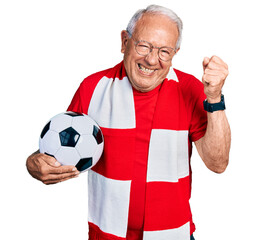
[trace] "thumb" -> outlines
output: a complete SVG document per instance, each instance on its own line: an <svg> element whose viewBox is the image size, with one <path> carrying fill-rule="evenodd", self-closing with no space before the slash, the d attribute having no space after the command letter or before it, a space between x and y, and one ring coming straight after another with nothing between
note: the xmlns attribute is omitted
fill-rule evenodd
<svg viewBox="0 0 257 240"><path fill-rule="evenodd" d="M205 57L203 61L203 69L205 69L208 65L210 61L210 58L206 57Z"/></svg>
<svg viewBox="0 0 257 240"><path fill-rule="evenodd" d="M44 156L44 161L49 165L53 167L60 167L61 165L62 164L58 162L54 157L47 154L43 154Z"/></svg>

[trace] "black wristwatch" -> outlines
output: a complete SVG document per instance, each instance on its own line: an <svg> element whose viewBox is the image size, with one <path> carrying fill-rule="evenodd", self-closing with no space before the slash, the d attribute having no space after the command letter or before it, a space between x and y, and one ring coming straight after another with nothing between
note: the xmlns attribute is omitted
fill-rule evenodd
<svg viewBox="0 0 257 240"><path fill-rule="evenodd" d="M207 99L203 101L204 109L205 110L208 112L212 113L212 112L221 110L225 110L226 109L225 105L224 96L222 93L221 97L221 101L218 103L209 103L208 104Z"/></svg>

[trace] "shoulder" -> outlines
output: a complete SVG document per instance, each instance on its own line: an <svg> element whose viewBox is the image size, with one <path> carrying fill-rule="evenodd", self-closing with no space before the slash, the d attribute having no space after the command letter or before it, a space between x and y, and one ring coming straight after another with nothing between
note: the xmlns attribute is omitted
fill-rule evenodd
<svg viewBox="0 0 257 240"><path fill-rule="evenodd" d="M204 90L204 86L202 82L194 76L190 74L186 73L176 69L174 69L174 71L176 74L178 81L178 83L182 92L183 95L186 96L194 96L196 97L203 94Z"/></svg>
<svg viewBox="0 0 257 240"><path fill-rule="evenodd" d="M73 98L72 102L69 107L70 110L74 110L74 109L79 112L82 112L87 114L88 108L92 97L99 82L106 79L114 78L119 72L123 72L121 70L123 65L122 62L111 68L94 73L85 78L81 83Z"/></svg>
<svg viewBox="0 0 257 240"><path fill-rule="evenodd" d="M100 80L106 76L108 76L108 74L111 70L112 72L112 68L108 68L110 69L106 69L92 74L86 77L81 83L80 87L83 88L88 87L92 85L96 85Z"/></svg>
<svg viewBox="0 0 257 240"><path fill-rule="evenodd" d="M85 78L82 82L80 87L83 88L87 88L91 86L96 86L100 80L105 78L108 79L116 77L116 76L119 77L123 75L123 62L120 63L111 68L106 69L92 74Z"/></svg>
<svg viewBox="0 0 257 240"><path fill-rule="evenodd" d="M182 88L186 88L191 86L192 87L194 86L198 88L202 88L203 86L202 82L194 76L190 74L186 73L176 69L174 69L175 74L176 73L179 83Z"/></svg>

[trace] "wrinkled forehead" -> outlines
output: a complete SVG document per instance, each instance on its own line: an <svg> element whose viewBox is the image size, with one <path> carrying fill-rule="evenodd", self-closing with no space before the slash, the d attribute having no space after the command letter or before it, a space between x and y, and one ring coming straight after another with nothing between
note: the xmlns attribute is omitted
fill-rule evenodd
<svg viewBox="0 0 257 240"><path fill-rule="evenodd" d="M170 46L175 47L178 37L178 29L176 23L174 22L168 17L164 15L160 14L152 14L146 13L148 14L143 14L141 18L137 21L133 34L133 36L139 40L144 40L160 46Z"/></svg>

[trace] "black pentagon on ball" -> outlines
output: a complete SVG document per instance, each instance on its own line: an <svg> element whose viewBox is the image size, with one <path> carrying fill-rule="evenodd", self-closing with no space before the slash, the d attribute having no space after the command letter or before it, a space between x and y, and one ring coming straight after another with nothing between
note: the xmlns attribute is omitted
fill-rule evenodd
<svg viewBox="0 0 257 240"><path fill-rule="evenodd" d="M101 131L98 127L94 125L93 131L93 135L95 138L98 144L102 143L103 141L103 139Z"/></svg>
<svg viewBox="0 0 257 240"><path fill-rule="evenodd" d="M69 111L71 112L67 112L64 114L71 116L72 117L83 116L83 114L75 112L73 112Z"/></svg>
<svg viewBox="0 0 257 240"><path fill-rule="evenodd" d="M80 137L80 134L75 130L71 127L68 128L59 133L60 141L62 146L71 147L75 147Z"/></svg>
<svg viewBox="0 0 257 240"><path fill-rule="evenodd" d="M76 165L75 168L76 166L77 170L81 172L91 167L92 165L92 157L90 158L84 158L79 161Z"/></svg>
<svg viewBox="0 0 257 240"><path fill-rule="evenodd" d="M42 131L40 136L41 138L42 139L50 128L50 125L51 121L49 121L44 127Z"/></svg>
<svg viewBox="0 0 257 240"><path fill-rule="evenodd" d="M43 153L47 155L55 158L55 156L46 152L45 153Z"/></svg>

